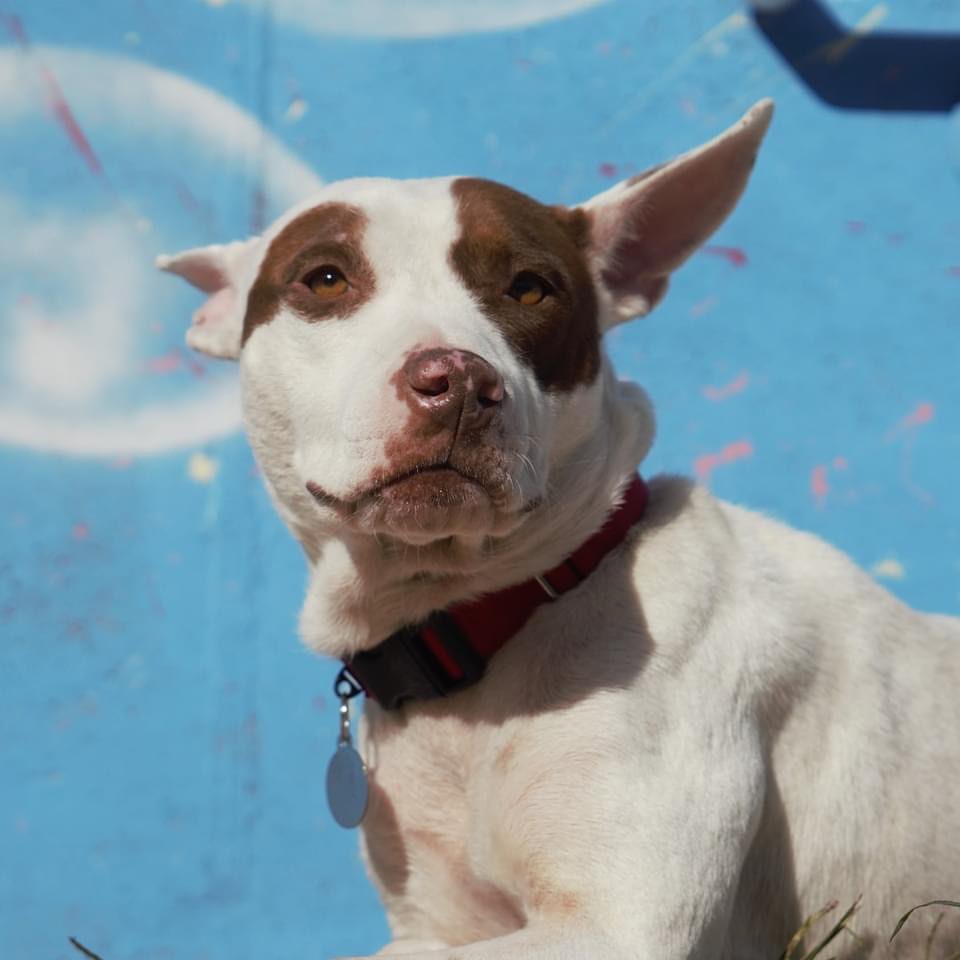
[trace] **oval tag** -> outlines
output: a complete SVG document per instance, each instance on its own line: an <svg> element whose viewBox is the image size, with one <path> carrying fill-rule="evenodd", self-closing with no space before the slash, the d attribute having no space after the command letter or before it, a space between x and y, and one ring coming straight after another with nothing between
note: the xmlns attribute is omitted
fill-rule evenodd
<svg viewBox="0 0 960 960"><path fill-rule="evenodd" d="M369 787L364 763L357 751L348 743L340 743L328 765L326 779L327 798L331 813L338 824L345 828L355 828L361 823L366 812L369 798Z"/></svg>

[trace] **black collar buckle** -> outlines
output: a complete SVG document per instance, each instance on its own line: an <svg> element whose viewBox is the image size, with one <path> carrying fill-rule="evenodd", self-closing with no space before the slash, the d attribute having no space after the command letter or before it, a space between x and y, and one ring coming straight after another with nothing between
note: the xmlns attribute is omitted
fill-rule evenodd
<svg viewBox="0 0 960 960"><path fill-rule="evenodd" d="M421 625L402 628L373 649L361 652L345 663L345 669L338 678L338 685L345 672L385 709L393 709L409 699L432 699L446 695L473 684L483 676L486 660L473 648L463 630L447 612L437 610ZM425 635L426 631L441 645L448 661L455 666L460 676L454 676L434 651Z"/></svg>

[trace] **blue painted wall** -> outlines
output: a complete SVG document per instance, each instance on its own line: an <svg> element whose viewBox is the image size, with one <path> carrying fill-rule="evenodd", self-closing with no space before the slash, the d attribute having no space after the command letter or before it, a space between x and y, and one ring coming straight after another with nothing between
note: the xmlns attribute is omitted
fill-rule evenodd
<svg viewBox="0 0 960 960"><path fill-rule="evenodd" d="M65 939L72 934L108 960L314 958L377 949L387 930L357 858L354 837L335 828L323 804L322 772L336 735L331 666L300 649L293 630L304 579L301 558L266 501L240 429L234 368L188 354L180 344L196 296L150 269L155 253L246 235L321 181L362 174L417 176L463 172L501 179L548 201L572 202L713 135L762 95L777 97L779 112L743 207L677 278L666 304L652 317L616 331L610 345L621 372L646 383L659 409L659 437L647 471L696 472L721 495L774 514L837 542L910 604L960 613L960 386L960 131L946 58L939 107L836 109L820 98L831 89L875 100L913 83L911 51L861 46L899 32L960 36L960 6L947 0L833 0L833 16L861 34L822 38L812 0L754 17L732 0L410 2L314 0L94 0L81 6L35 0L0 7L0 209L3 226L0 352L0 944L13 960L77 956ZM807 48L791 49L776 18L793 14L812 30ZM880 80L862 80L880 62Z"/></svg>

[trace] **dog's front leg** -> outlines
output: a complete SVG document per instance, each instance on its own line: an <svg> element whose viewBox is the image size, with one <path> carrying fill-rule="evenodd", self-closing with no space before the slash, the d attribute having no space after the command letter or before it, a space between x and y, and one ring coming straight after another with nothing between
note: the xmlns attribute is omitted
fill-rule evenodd
<svg viewBox="0 0 960 960"><path fill-rule="evenodd" d="M408 953L407 946L415 946L414 941L396 941L375 956L395 956L410 960L632 960L634 954L623 951L601 934L589 931L578 925L530 926L508 935L459 947L444 947ZM340 958L340 960L369 960L369 958Z"/></svg>
<svg viewBox="0 0 960 960"><path fill-rule="evenodd" d="M376 957L407 957L426 954L435 955L437 951L445 949L447 945L439 941L433 940L424 940L403 939L393 941L377 952Z"/></svg>

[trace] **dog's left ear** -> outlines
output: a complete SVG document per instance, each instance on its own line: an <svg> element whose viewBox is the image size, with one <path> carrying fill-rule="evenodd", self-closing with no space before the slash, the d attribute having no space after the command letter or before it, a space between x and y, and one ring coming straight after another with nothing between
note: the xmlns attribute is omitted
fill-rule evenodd
<svg viewBox="0 0 960 960"><path fill-rule="evenodd" d="M249 240L190 249L171 256L163 255L156 258L156 266L160 269L180 276L210 297L193 313L192 324L185 337L189 346L205 354L226 359L238 359L240 354L245 306L245 297L242 291L246 271L260 241L256 237Z"/></svg>
<svg viewBox="0 0 960 960"><path fill-rule="evenodd" d="M732 211L744 189L773 112L773 102L768 99L758 102L739 122L708 143L669 162L639 174L588 201L582 208L589 215L591 234L590 246L595 268L611 299L614 310L614 323L649 313L665 294L671 272L678 268L721 224Z"/></svg>

